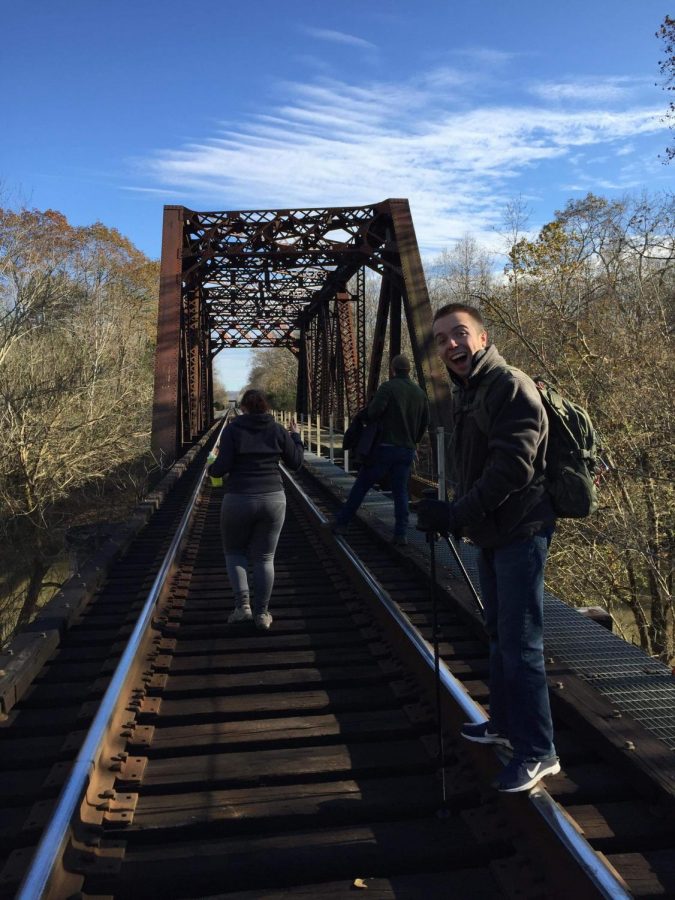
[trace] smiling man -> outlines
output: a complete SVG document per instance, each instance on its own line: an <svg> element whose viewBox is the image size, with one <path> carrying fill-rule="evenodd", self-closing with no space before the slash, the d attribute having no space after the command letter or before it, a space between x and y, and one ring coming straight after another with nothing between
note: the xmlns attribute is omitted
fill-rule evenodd
<svg viewBox="0 0 675 900"><path fill-rule="evenodd" d="M451 303L439 309L434 316L433 333L437 350L447 368L452 384L453 429L448 450L448 468L456 488L453 502L425 500L418 505L418 529L468 537L480 548L479 574L490 646L490 720L486 723L465 725L460 733L465 739L483 744L499 744L513 749L513 757L494 783L499 791L516 792L530 789L543 777L561 770L555 749L543 653L543 606L544 568L554 526L554 513L544 485L545 457L549 428L539 392L529 376L507 365L489 339L479 310L470 306Z"/></svg>

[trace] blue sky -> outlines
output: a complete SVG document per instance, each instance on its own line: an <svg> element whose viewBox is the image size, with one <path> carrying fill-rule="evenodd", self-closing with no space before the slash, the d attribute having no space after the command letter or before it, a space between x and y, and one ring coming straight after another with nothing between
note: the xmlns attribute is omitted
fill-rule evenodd
<svg viewBox="0 0 675 900"><path fill-rule="evenodd" d="M3 135L0 145L0 176L6 197L62 211L76 225L98 220L117 228L150 256L160 256L162 204L180 204L202 210L361 204L399 196L409 197L422 250L429 259L468 232L495 249L507 202L520 196L531 211L530 226L537 229L570 199L591 191L604 195L671 189L674 169L660 162L670 135L661 120L668 99L658 83L662 45L653 34L669 9L653 0L572 0L556 3L528 0L411 0L372 4L344 0L340 3L203 0L197 4L165 0L27 0L12 4L1 0L2 38ZM248 354L231 350L220 357L227 387L238 388L246 379Z"/></svg>

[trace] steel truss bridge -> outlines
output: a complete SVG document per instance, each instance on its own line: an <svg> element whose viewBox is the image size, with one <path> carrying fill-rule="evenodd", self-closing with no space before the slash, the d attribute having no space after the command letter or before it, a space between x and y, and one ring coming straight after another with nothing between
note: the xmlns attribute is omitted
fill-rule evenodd
<svg viewBox="0 0 675 900"><path fill-rule="evenodd" d="M377 389L388 335L388 357L401 353L403 321L406 326L418 381L429 397L433 425L444 424L448 380L431 344L432 313L408 200L390 199L369 206L210 212L196 212L181 206L165 206L164 216L153 416L153 451L166 464L181 456L213 424L213 359L220 351L232 348L287 348L297 359L297 412L351 417ZM366 268L382 276L370 359L366 360L365 285Z"/></svg>
<svg viewBox="0 0 675 900"><path fill-rule="evenodd" d="M418 379L428 393L436 425L444 424L446 382L430 346L431 312L407 201L392 199L370 207L209 213L165 208L153 439L165 462L180 457L158 485L0 653L0 898L59 900L68 897L327 897L350 900L360 888L382 897L620 900L675 897L675 766L675 683L670 669L546 592L546 672L563 770L518 798L493 792L488 785L505 761L502 750L458 740L460 723L486 720L490 645L478 607L475 547L460 543L454 552L410 527L408 546L392 545L392 504L376 491L366 497L348 535L334 535L327 526L354 483L344 454L321 455L320 427L308 428L304 468L284 475L289 511L279 543L271 633L226 621L234 602L218 537L223 489L208 484L208 458L220 431L212 421L212 363L216 352L233 347L287 347L298 360L298 408L310 414L351 413L376 389L384 356L400 352L405 321ZM365 355L364 268L382 275L371 359Z"/></svg>

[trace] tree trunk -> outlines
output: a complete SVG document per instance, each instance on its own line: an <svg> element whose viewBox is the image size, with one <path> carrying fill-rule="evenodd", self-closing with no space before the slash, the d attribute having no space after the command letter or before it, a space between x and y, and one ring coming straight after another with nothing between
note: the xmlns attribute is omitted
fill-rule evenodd
<svg viewBox="0 0 675 900"><path fill-rule="evenodd" d="M672 653L672 647L668 628L671 598L667 594L667 577L662 563L668 560L667 544L661 532L659 516L655 501L651 459L647 451L642 454L641 462L645 475L643 485L644 496L647 513L647 576L651 605L652 637L652 652L667 663Z"/></svg>
<svg viewBox="0 0 675 900"><path fill-rule="evenodd" d="M22 606L17 619L17 628L29 623L37 609L39 596L42 589L45 576L49 570L49 566L40 558L34 557L29 581L25 592Z"/></svg>
<svg viewBox="0 0 675 900"><path fill-rule="evenodd" d="M650 624L640 600L639 587L634 565L626 551L625 566L630 588L628 603L635 620L638 630L640 641L640 645L646 653L651 654L651 633Z"/></svg>

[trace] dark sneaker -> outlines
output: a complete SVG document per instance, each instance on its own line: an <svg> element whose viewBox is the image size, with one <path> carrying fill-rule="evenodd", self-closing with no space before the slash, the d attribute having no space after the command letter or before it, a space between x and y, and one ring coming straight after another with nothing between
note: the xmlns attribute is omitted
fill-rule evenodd
<svg viewBox="0 0 675 900"><path fill-rule="evenodd" d="M511 760L493 782L493 786L500 792L519 792L528 790L535 786L541 779L547 776L556 774L560 772L560 764L557 755L545 759L537 760Z"/></svg>
<svg viewBox="0 0 675 900"><path fill-rule="evenodd" d="M485 744L500 745L512 749L509 739L505 736L492 729L491 723L488 721L480 723L465 723L460 730L460 735L465 739L474 742Z"/></svg>

